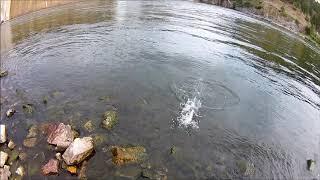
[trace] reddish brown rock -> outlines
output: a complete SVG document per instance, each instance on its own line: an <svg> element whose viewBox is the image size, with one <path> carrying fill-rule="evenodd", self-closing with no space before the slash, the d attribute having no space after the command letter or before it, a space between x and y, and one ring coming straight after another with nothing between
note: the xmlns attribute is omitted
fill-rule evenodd
<svg viewBox="0 0 320 180"><path fill-rule="evenodd" d="M56 129L50 134L47 140L48 143L51 144L56 145L60 150L64 150L72 143L74 139L74 134L73 136L72 130L70 125L65 125L62 123L60 123Z"/></svg>
<svg viewBox="0 0 320 180"><path fill-rule="evenodd" d="M57 174L58 172L59 165L59 161L54 159L50 159L48 163L42 167L42 174L45 175L50 175Z"/></svg>

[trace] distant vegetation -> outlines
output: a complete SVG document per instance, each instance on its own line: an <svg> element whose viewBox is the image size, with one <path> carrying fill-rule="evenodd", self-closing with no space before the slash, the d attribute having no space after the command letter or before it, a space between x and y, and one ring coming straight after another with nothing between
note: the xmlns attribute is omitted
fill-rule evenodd
<svg viewBox="0 0 320 180"><path fill-rule="evenodd" d="M296 7L302 10L307 17L313 28L320 32L320 3L319 3L314 0L282 0L282 1L291 3Z"/></svg>
<svg viewBox="0 0 320 180"><path fill-rule="evenodd" d="M280 0L283 2L293 4L295 8L299 9L305 14L305 18L309 25L305 27L305 33L310 36L313 40L317 41L320 45L320 34L319 36L320 30L320 3L319 3L314 0ZM268 0L232 0L236 8L237 7L254 8L259 10L263 8L263 2ZM286 15L284 7L281 7L280 12L283 16L287 16ZM296 24L299 24L299 21L296 20Z"/></svg>

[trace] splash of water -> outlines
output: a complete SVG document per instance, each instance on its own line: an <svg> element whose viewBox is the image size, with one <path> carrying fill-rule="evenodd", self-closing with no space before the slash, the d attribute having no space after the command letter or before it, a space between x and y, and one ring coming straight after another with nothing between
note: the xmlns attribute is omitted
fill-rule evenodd
<svg viewBox="0 0 320 180"><path fill-rule="evenodd" d="M199 128L199 123L196 119L196 118L198 115L199 108L201 108L201 101L202 83L201 79L197 84L195 88L195 90L192 97L191 98L187 97L185 102L180 104L181 111L180 112L179 116L177 117L177 121L179 124L179 125L184 127Z"/></svg>
<svg viewBox="0 0 320 180"><path fill-rule="evenodd" d="M198 122L195 118L195 116L198 116L198 111L200 107L201 109L201 101L195 97L193 99L189 99L184 103L180 104L180 105L182 109L178 117L177 118L178 123L179 121L179 125L186 127L199 128Z"/></svg>

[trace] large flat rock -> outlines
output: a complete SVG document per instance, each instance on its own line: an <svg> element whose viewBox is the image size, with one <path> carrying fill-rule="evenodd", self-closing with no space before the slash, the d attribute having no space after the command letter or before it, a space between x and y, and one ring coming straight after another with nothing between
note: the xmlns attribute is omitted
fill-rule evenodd
<svg viewBox="0 0 320 180"><path fill-rule="evenodd" d="M82 138L76 138L70 145L66 150L62 156L64 160L67 165L72 165L81 163L84 160L93 152L94 148L93 143L93 139L90 137L84 137Z"/></svg>

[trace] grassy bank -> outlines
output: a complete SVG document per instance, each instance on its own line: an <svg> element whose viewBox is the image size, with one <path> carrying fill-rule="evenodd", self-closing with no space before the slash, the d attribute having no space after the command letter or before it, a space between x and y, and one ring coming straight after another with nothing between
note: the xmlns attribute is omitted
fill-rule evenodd
<svg viewBox="0 0 320 180"><path fill-rule="evenodd" d="M312 0L232 0L233 5L235 9L240 11L252 13L265 17L280 24L294 32L300 33L304 34L308 36L310 40L314 41L320 45L320 34L319 36L320 28L320 4Z"/></svg>

